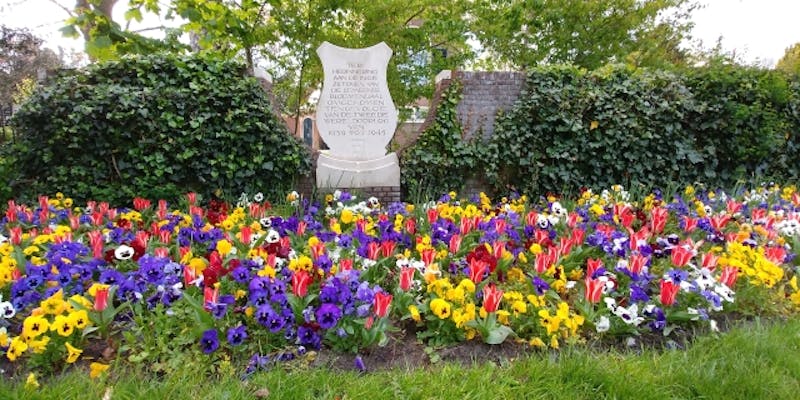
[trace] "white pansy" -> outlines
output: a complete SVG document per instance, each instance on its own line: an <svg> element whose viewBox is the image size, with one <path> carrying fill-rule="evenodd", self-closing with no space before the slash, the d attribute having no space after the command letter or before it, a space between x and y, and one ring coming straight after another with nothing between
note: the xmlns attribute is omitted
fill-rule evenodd
<svg viewBox="0 0 800 400"><path fill-rule="evenodd" d="M264 195L262 192L258 192L253 196L253 200L256 202L262 202L264 199Z"/></svg>
<svg viewBox="0 0 800 400"><path fill-rule="evenodd" d="M342 193L340 189L339 191L338 189L334 191L333 196L333 198L336 202L337 201L341 198Z"/></svg>
<svg viewBox="0 0 800 400"><path fill-rule="evenodd" d="M596 326L596 330L598 333L602 333L608 331L610 328L610 322L609 318L605 316L601 316L595 325Z"/></svg>
<svg viewBox="0 0 800 400"><path fill-rule="evenodd" d="M638 316L638 304L634 304L628 307L617 306L615 310L613 311L615 315L621 318L626 324L631 325L637 326L644 321L643 317Z"/></svg>
<svg viewBox="0 0 800 400"><path fill-rule="evenodd" d="M735 302L735 292L725 285L723 284L717 284L714 288L714 292L720 296L724 301L731 303Z"/></svg>
<svg viewBox="0 0 800 400"><path fill-rule="evenodd" d="M603 300L606 305L607 308L612 311L612 314L616 309L618 307L615 299L610 297L605 297Z"/></svg>
<svg viewBox="0 0 800 400"><path fill-rule="evenodd" d="M272 229L270 229L267 233L265 241L270 244L277 243L280 239L280 235L276 230Z"/></svg>
<svg viewBox="0 0 800 400"><path fill-rule="evenodd" d="M115 258L119 260L127 260L131 259L134 255L135 251L132 247L123 244L118 247L114 252Z"/></svg>
<svg viewBox="0 0 800 400"><path fill-rule="evenodd" d="M3 302L0 302L0 317L6 319L12 318L16 315L16 311L11 302L5 301L1 301ZM2 299L2 296L0 296L0 300Z"/></svg>

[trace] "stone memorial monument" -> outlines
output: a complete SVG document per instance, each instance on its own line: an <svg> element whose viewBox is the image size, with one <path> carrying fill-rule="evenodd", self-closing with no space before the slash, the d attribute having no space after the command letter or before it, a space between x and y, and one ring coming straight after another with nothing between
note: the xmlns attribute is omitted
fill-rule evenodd
<svg viewBox="0 0 800 400"><path fill-rule="evenodd" d="M388 89L386 71L392 50L383 42L367 48L357 49L344 48L325 42L316 50L323 64L324 79L316 114L317 127L321 137L329 147L329 151L320 153L317 163L316 184L318 188L341 188L400 187L400 170L396 153L386 154L386 147L393 137L397 124L397 112Z"/></svg>

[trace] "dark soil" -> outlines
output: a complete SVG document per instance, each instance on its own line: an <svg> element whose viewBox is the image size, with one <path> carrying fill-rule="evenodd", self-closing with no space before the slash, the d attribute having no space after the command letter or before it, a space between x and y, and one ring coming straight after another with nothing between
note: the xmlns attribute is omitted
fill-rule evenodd
<svg viewBox="0 0 800 400"><path fill-rule="evenodd" d="M479 338L444 348L432 349L416 337L413 327L407 327L391 337L389 344L383 347L374 347L362 350L359 354L339 353L323 349L318 355L313 365L322 368L332 368L336 370L358 370L355 360L359 355L367 371L378 371L395 369L404 370L412 370L444 363L453 363L467 366L472 364L493 363L501 365L532 354L555 351L539 349L509 340L499 345L489 345L482 342ZM601 338L588 338L584 347L599 352L613 351L636 354L651 350L658 351L681 350L686 349L697 338L714 334L706 327L702 328L676 329L667 337L660 333L648 333L635 336L605 336ZM725 332L736 326L751 324L754 318L737 314L719 314L715 316L720 332Z"/></svg>

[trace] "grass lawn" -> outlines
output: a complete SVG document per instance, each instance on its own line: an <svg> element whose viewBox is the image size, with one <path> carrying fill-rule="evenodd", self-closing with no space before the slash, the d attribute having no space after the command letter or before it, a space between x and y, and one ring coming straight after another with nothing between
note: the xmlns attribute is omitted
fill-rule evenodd
<svg viewBox="0 0 800 400"><path fill-rule="evenodd" d="M245 383L233 374L209 379L187 370L183 373L158 378L132 370L121 374L122 368L116 368L113 375L96 380L90 379L86 370L75 369L57 376L39 379L39 389L25 388L25 381L15 381L0 387L0 399L100 399L107 394L112 399L244 399L248 398L397 399L549 399L610 398L630 399L700 398L715 399L797 399L800 395L800 319L778 323L748 322L716 337L700 337L687 350L647 351L641 353L591 350L584 348L567 348L557 352L539 352L523 359L497 364L485 363L468 366L445 364L411 370L394 370L365 373L340 372L317 368L287 370L279 369L254 375Z"/></svg>

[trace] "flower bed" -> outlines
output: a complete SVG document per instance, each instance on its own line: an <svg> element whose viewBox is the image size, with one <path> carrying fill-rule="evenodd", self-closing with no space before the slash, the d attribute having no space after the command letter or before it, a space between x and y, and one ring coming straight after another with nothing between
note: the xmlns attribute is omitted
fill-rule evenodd
<svg viewBox="0 0 800 400"><path fill-rule="evenodd" d="M132 209L117 209L94 201L79 209L62 195L40 198L38 207L10 204L2 221L0 243L0 345L17 372L51 372L82 359L89 363L91 376L101 376L114 359L142 365L156 372L169 372L198 361L214 371L235 370L246 375L279 362L309 358L322 347L351 352L386 343L389 334L403 326L433 348L475 339L494 344L512 341L536 347L555 348L603 336L673 335L674 330L703 324L713 330L720 313L793 313L800 303L794 250L800 233L800 195L791 187L768 186L734 195L690 188L669 200L656 192L635 200L619 186L598 194L586 189L578 199L511 197L494 203L484 195L471 200L458 199L454 192L428 204L378 204L374 198L363 201L338 191L326 197L324 204L312 204L291 193L284 212L277 213L257 195L234 206L214 201L203 209L191 193L179 205L134 198Z"/></svg>

